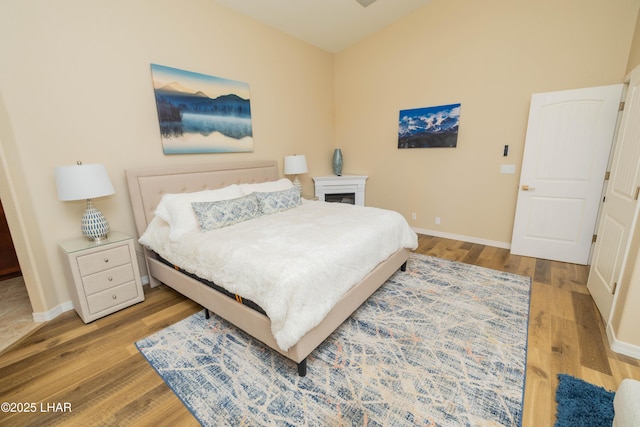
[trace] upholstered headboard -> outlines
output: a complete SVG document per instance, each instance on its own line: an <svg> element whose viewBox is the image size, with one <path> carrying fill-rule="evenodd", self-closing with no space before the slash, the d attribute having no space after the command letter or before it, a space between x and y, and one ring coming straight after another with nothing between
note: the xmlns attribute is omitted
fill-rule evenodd
<svg viewBox="0 0 640 427"><path fill-rule="evenodd" d="M149 222L153 219L155 210L163 195L167 193L182 193L221 188L232 184L249 183L256 183L279 180L277 161L256 161L254 162L230 163L215 163L203 165L166 166L138 169L129 169L125 171L138 236L143 234Z"/></svg>

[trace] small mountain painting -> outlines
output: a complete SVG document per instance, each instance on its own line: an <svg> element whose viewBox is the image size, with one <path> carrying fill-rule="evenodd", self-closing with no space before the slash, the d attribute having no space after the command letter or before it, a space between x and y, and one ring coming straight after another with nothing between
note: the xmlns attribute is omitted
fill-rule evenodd
<svg viewBox="0 0 640 427"><path fill-rule="evenodd" d="M248 84L236 81L178 69L160 65L151 64L152 79L158 114L164 154L246 152L253 152L253 140L249 88Z"/></svg>
<svg viewBox="0 0 640 427"><path fill-rule="evenodd" d="M447 105L406 110L401 110L399 116L398 148L420 148L443 147L457 147L457 142L460 111L461 103Z"/></svg>

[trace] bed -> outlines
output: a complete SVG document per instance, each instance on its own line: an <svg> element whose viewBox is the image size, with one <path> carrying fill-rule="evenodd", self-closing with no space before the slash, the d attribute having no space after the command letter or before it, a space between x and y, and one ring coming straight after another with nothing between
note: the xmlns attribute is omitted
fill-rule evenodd
<svg viewBox="0 0 640 427"><path fill-rule="evenodd" d="M238 289L251 294L253 288L244 285L240 279L237 284L229 278L226 264L213 268L205 263L200 267L190 265L192 260L168 252L170 248L183 245L182 240L168 237L174 230L157 217L167 195L193 194L209 190L223 191L236 185L270 186L280 180L276 161L249 162L130 169L125 171L138 236L143 243L144 258L151 288L163 283L204 307L207 314L214 313L296 363L300 377L307 374L307 356L320 344L396 271L405 267L410 251L418 245L415 235L407 237L407 231L401 240L405 242L392 250L390 254L361 273L355 284L350 282L336 300L308 330L296 331L300 336L292 337L273 328L281 323L277 313L283 312L291 318L289 311L280 309L277 300L273 307L271 299L265 303L259 294L253 295L267 310L244 303L242 293L231 294ZM368 214L376 208L349 207L321 202L307 202L291 210L261 217L213 231L218 236L231 236L231 230L244 230L236 235L260 235L256 230L272 230L278 215L288 216L288 228L295 228L295 222L302 222L310 210L323 209L332 211L343 210L352 216ZM148 236L153 228L153 235L167 233L167 243L160 243L151 251L149 242L156 241ZM272 251L253 247L256 239L245 241L242 253L252 249L265 254ZM343 287L350 279L341 276L330 282ZM283 277L282 282L299 283L299 278ZM291 265L295 264L298 255L287 254L283 259L291 258ZM197 239L204 239L207 233L193 233ZM221 278L222 283L209 279L208 274ZM287 242L287 247L297 246L297 241ZM344 265L348 266L348 256L344 255ZM264 276L271 275L265 266ZM333 265L328 271L342 267ZM387 245L386 238L379 246ZM286 273L287 268L278 268ZM225 237L217 240L227 241ZM244 270L236 267L234 271ZM202 256L194 255L194 259Z"/></svg>

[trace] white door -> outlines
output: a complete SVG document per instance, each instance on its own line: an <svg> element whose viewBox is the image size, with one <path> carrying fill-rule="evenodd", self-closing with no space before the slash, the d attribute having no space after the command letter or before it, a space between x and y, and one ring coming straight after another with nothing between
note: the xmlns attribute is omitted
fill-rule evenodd
<svg viewBox="0 0 640 427"><path fill-rule="evenodd" d="M533 94L530 109L511 248L513 254L587 265L603 188L603 184L614 134L623 85L616 85L537 94Z"/></svg>
<svg viewBox="0 0 640 427"><path fill-rule="evenodd" d="M619 282L626 262L630 240L629 238L636 224L639 205L638 198L640 179L640 67L632 72L614 151L611 173L599 222L596 241L587 286L606 322L610 313L615 288Z"/></svg>

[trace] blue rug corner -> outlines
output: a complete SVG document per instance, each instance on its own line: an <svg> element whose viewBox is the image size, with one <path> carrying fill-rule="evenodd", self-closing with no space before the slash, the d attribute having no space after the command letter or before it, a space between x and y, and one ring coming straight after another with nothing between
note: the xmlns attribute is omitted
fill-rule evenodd
<svg viewBox="0 0 640 427"><path fill-rule="evenodd" d="M555 427L592 426L604 426L612 424L614 416L613 401L615 393L567 374L558 374L559 383L556 392L557 411Z"/></svg>

